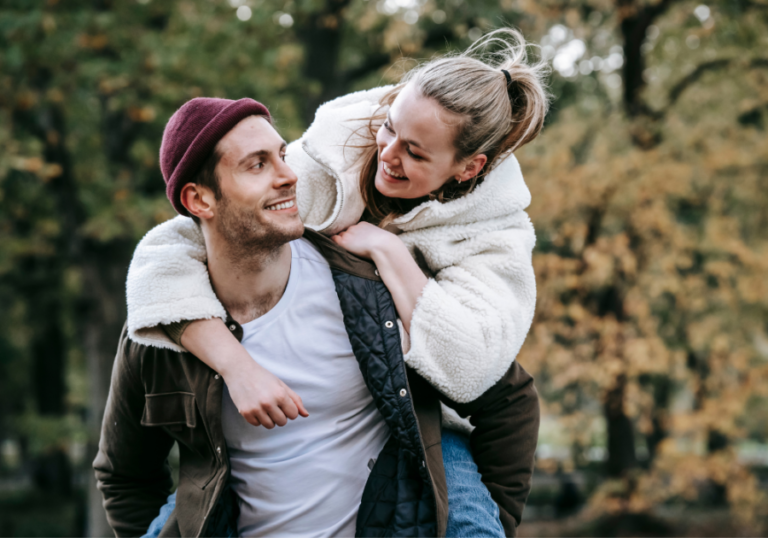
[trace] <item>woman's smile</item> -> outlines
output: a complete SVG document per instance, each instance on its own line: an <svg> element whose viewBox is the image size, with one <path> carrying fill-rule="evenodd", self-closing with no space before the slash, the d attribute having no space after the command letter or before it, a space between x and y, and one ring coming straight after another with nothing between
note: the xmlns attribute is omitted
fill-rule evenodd
<svg viewBox="0 0 768 538"><path fill-rule="evenodd" d="M408 179L405 175L394 172L387 164L382 161L381 164L382 175L387 181L396 182L407 181Z"/></svg>

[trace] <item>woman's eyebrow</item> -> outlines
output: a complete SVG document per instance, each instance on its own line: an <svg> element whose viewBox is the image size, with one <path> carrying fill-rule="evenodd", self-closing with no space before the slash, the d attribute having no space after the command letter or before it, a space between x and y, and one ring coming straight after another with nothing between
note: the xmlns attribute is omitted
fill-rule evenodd
<svg viewBox="0 0 768 538"><path fill-rule="evenodd" d="M429 151L416 141L409 139L404 139L404 141L413 146L418 148L426 153L429 153ZM387 112L387 120L393 130L395 129L394 124L390 116L389 112Z"/></svg>

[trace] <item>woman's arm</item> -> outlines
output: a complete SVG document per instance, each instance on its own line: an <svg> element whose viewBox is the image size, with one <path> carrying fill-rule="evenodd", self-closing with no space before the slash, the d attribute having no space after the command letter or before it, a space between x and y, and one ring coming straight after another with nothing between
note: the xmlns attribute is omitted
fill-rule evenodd
<svg viewBox="0 0 768 538"><path fill-rule="evenodd" d="M357 255L371 259L375 264L384 283L392 295L398 314L406 331L410 332L412 315L422 291L429 281L412 257L403 242L395 235L369 223L361 222L332 237L335 242L347 250Z"/></svg>
<svg viewBox="0 0 768 538"><path fill-rule="evenodd" d="M464 403L475 400L497 382L512 364L524 341L531 324L535 307L536 285L531 256L535 238L532 225L524 211L509 216L503 225L495 224L500 229L480 230L475 233L449 231L436 227L397 236L363 222L332 238L336 243L357 255L374 259L384 282L390 287L399 313L407 323L410 347L404 360L443 394L455 401ZM397 243L420 249L429 267L437 273L434 278L424 278L414 260L405 260Z"/></svg>
<svg viewBox="0 0 768 538"><path fill-rule="evenodd" d="M243 417L254 426L262 425L269 429L275 426L284 426L288 419L294 420L300 415L307 418L308 413L304 407L301 398L278 378L262 367L254 360L228 328L222 320L217 318L208 320L197 320L190 323L181 335L180 341L183 346L224 378L233 401Z"/></svg>
<svg viewBox="0 0 768 538"><path fill-rule="evenodd" d="M140 344L190 352L223 376L237 409L249 423L269 428L287 423L285 419L308 415L299 396L273 375L259 365L225 326L226 312L212 289L206 263L207 258L204 240L197 224L191 218L177 217L157 226L144 237L137 247L129 270L127 282L128 326L130 338ZM170 338L162 327L182 320L198 320L186 325L177 342Z"/></svg>
<svg viewBox="0 0 768 538"><path fill-rule="evenodd" d="M180 216L163 223L150 230L136 247L127 276L128 333L131 340L144 345L171 349L182 352L186 350L169 338L161 326L184 320L219 318L226 319L226 311L214 293L207 270L207 256L204 240L199 227L192 219Z"/></svg>

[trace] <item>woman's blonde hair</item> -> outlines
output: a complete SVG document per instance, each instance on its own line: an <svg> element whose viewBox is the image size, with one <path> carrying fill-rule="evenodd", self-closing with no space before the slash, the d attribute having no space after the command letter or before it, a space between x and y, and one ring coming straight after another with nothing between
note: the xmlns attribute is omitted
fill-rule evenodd
<svg viewBox="0 0 768 538"><path fill-rule="evenodd" d="M386 115L382 110L390 106L405 85L413 84L424 97L432 98L445 109L458 115L461 119L455 127L454 143L456 150L455 161L459 162L474 155L485 154L488 160L482 170L471 180L463 182L449 181L439 190L430 194L429 198L445 202L464 196L473 190L502 159L536 137L542 129L549 102L544 80L548 73L548 65L543 61L529 63L527 51L528 45L520 32L512 29L498 29L477 40L464 53L432 60L408 72L397 86L380 99L380 108L368 121L364 137L372 141L362 154L361 189L369 218L383 226L425 200L390 199L377 191L374 185L378 164L376 133Z"/></svg>

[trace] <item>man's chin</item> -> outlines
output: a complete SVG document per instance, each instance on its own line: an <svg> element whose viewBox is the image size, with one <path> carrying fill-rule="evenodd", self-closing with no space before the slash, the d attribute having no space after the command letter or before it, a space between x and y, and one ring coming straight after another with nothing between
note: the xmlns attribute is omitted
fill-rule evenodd
<svg viewBox="0 0 768 538"><path fill-rule="evenodd" d="M293 218L287 219L281 219L266 223L263 231L267 241L274 244L285 243L301 238L304 232L304 226L297 214Z"/></svg>
<svg viewBox="0 0 768 538"><path fill-rule="evenodd" d="M293 222L287 227L286 232L286 236L290 236L292 238L289 241L301 238L304 233L304 226L301 220L297 216L294 222Z"/></svg>
<svg viewBox="0 0 768 538"><path fill-rule="evenodd" d="M243 255L251 253L255 250L271 250L303 236L304 227L297 213L293 215L282 215L278 218L259 217L248 211L235 211L225 206L219 216L218 227L222 236L229 245L231 250L237 251L242 250Z"/></svg>

